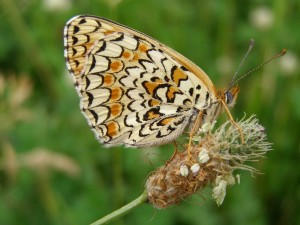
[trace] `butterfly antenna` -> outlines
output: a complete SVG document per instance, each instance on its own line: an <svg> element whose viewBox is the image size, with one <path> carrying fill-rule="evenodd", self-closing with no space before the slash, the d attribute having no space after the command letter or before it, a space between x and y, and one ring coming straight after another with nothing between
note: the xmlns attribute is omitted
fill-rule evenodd
<svg viewBox="0 0 300 225"><path fill-rule="evenodd" d="M229 85L228 91L229 89L230 91L230 89L233 85L235 82L236 84L235 79L244 63L246 58L247 58L249 54L254 46L254 39L250 39L250 42L249 47L247 51L244 55L239 64L237 69L236 70L236 71Z"/></svg>
<svg viewBox="0 0 300 225"><path fill-rule="evenodd" d="M286 49L282 49L281 52L280 52L276 54L272 57L264 62L255 67L240 77L234 82L231 85L229 89L239 82L239 81L245 77L250 75L251 74L255 71L267 64L275 59L280 57L286 54Z"/></svg>

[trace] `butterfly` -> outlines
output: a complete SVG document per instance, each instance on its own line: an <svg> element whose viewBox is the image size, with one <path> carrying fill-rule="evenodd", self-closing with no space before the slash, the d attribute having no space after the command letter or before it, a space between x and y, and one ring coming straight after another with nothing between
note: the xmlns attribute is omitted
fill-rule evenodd
<svg viewBox="0 0 300 225"><path fill-rule="evenodd" d="M116 145L123 144L127 146L140 147L159 145L171 142L184 132L185 128L197 130L203 124L214 121L223 109L234 105L239 90L237 86L231 85L227 91L218 91L206 73L199 67L179 53L156 40L140 32L107 19L94 16L80 15L74 17L68 21L64 29L64 51L67 67L73 78L75 86L80 98L80 106L83 114L100 142L107 145Z"/></svg>

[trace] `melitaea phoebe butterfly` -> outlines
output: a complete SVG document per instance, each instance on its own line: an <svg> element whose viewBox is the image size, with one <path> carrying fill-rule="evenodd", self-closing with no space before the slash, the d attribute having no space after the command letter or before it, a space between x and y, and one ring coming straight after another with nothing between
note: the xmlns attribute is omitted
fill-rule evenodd
<svg viewBox="0 0 300 225"><path fill-rule="evenodd" d="M191 129L205 123L214 121L224 107L228 112L227 106L233 106L240 88L231 84L227 91L218 91L206 73L191 61L167 46L140 32L106 19L93 16L80 15L73 18L66 23L64 34L65 56L68 68L74 79L74 83L80 97L82 111L100 142L109 145L123 144L137 147L158 145L170 142L178 137L187 126Z"/></svg>

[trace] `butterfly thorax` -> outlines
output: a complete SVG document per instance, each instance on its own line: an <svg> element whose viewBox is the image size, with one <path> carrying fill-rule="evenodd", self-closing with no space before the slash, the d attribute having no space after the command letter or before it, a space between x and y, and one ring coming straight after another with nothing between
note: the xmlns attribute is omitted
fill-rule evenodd
<svg viewBox="0 0 300 225"><path fill-rule="evenodd" d="M212 123L218 116L222 110L223 106L221 100L223 97L222 95L218 95L220 94L219 91L217 96L212 97L209 106L203 111L202 124L208 123Z"/></svg>
<svg viewBox="0 0 300 225"><path fill-rule="evenodd" d="M238 93L239 93L239 87L235 86L226 91L219 91L218 90L216 94L210 94L209 90L206 93L205 100L201 99L200 101L196 103L194 108L198 110L194 111L198 113L195 114L201 113L202 115L202 120L200 125L208 122L211 123L216 119L222 110L224 106L224 103L229 108L233 107L236 101ZM205 104L202 103L204 102Z"/></svg>

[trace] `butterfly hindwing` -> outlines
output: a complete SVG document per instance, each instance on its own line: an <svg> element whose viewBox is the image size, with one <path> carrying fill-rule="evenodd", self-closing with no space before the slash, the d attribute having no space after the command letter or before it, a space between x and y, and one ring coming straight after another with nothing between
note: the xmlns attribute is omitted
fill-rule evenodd
<svg viewBox="0 0 300 225"><path fill-rule="evenodd" d="M65 27L65 56L68 68L74 79L74 82L81 100L81 109L98 138L101 142L109 145L122 144L138 147L156 145L169 142L181 134L186 126L195 115L194 105L199 102L204 105L208 103L207 93L211 94L209 89L210 81L207 77L199 79L199 75L193 73L189 68L193 68L199 73L204 72L200 69L195 69L192 63L179 54L147 36L131 29L101 18L88 16L78 16L71 19Z"/></svg>

